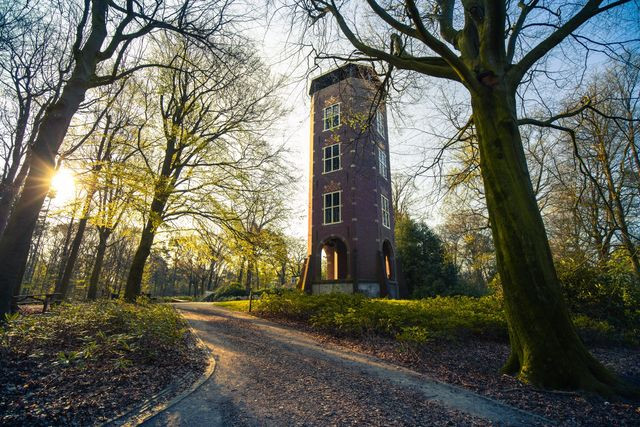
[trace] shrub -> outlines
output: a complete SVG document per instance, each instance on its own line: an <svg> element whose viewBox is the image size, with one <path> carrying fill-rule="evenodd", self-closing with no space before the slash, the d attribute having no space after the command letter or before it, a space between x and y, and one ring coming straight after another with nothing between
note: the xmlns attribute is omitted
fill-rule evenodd
<svg viewBox="0 0 640 427"><path fill-rule="evenodd" d="M246 298L250 295L245 288L245 287L238 283L230 283L230 284L222 286L216 289L207 299L207 301L221 301L238 299L242 298Z"/></svg>
<svg viewBox="0 0 640 427"><path fill-rule="evenodd" d="M61 349L58 355L57 363L67 364L84 360L111 359L124 364L135 362L146 363L161 361L170 354L182 351L186 328L185 322L173 308L167 305L149 304L143 301L135 305L112 300L70 305L65 304L55 307L46 315L17 316L11 318L0 332L0 346L5 351L10 351L36 357L40 354L48 353L50 349Z"/></svg>
<svg viewBox="0 0 640 427"><path fill-rule="evenodd" d="M608 263L601 265L592 264L587 262L576 262L570 259L561 261L557 263L558 276L571 311L576 315L583 315L598 320L607 322L617 329L638 332L640 328L640 283L628 266L624 257L619 254L614 254Z"/></svg>
<svg viewBox="0 0 640 427"><path fill-rule="evenodd" d="M303 322L319 330L339 336L362 337L369 335L377 335L402 341L419 344L431 339L453 339L471 335L496 340L507 341L507 327L501 298L496 296L474 297L462 296L438 297L416 300L369 299L360 294L349 295L345 294L309 295L294 291L285 291L278 294L272 293L263 295L255 304L255 312L266 317L281 318ZM578 331L585 341L598 344L634 344L633 331L617 329L614 325L606 321L580 315L575 317L574 322Z"/></svg>
<svg viewBox="0 0 640 427"><path fill-rule="evenodd" d="M290 319L305 322L318 329L338 335L360 337L372 334L384 336L405 341L422 342L430 338L452 338L467 334L478 334L494 338L506 339L506 326L500 302L496 298L488 297L477 298L460 296L450 297L438 297L420 300L401 300L369 299L361 295L333 294L312 296L290 290L279 295L265 295L256 303L256 312L262 315Z"/></svg>

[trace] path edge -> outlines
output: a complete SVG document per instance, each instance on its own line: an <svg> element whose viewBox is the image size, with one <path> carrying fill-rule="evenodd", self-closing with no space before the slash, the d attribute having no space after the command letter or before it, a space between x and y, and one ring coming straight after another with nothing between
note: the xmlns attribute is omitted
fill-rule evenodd
<svg viewBox="0 0 640 427"><path fill-rule="evenodd" d="M100 424L100 427L128 426L137 426L153 418L177 404L200 388L215 372L216 362L212 352L209 348L198 335L190 323L183 317L190 331L195 338L197 346L204 350L207 357L207 365L204 372L190 387L173 398L166 402L160 402L163 396L172 391L180 382L171 384L150 398L126 412ZM180 310L176 310L181 315Z"/></svg>

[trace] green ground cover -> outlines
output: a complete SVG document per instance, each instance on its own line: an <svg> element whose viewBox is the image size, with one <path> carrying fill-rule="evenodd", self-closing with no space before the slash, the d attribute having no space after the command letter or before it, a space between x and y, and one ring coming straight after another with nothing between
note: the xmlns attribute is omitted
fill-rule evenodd
<svg viewBox="0 0 640 427"><path fill-rule="evenodd" d="M170 306L158 304L128 304L117 301L100 301L93 303L65 304L55 307L47 315L12 316L2 330L0 337L0 345L4 351L29 353L31 358L35 355L49 353L49 348L64 345L57 354L58 360L52 362L66 364L77 361L101 358L112 358L114 363L151 362L166 355L167 351L173 352L178 349L186 331L186 324L179 314Z"/></svg>
<svg viewBox="0 0 640 427"><path fill-rule="evenodd" d="M249 300L235 300L233 301L224 301L214 302L213 305L219 306L235 311L244 311L244 312L248 311L249 304Z"/></svg>
<svg viewBox="0 0 640 427"><path fill-rule="evenodd" d="M423 343L431 339L454 339L472 335L490 339L506 341L508 337L506 322L501 299L495 296L476 297L462 296L438 297L415 300L370 299L360 295L333 294L313 296L293 291L275 293L265 293L260 300L254 302L254 313L263 316L304 322L316 329L339 336L362 337L368 335L376 335L393 338L399 341ZM635 344L631 331L615 329L608 321L594 319L578 314L574 319L574 324L585 341L597 344ZM227 307L238 310L245 309L245 305L227 303Z"/></svg>

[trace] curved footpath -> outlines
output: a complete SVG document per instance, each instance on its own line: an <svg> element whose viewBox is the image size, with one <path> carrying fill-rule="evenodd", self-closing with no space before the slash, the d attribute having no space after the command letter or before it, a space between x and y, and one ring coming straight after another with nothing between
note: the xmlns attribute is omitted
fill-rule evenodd
<svg viewBox="0 0 640 427"><path fill-rule="evenodd" d="M400 425L522 425L551 424L550 421L460 388L437 382L425 376L334 345L320 344L309 335L268 321L214 306L210 303L185 303L176 305L216 358L215 373L189 396L145 422L144 426L249 426L372 425L377 426Z"/></svg>

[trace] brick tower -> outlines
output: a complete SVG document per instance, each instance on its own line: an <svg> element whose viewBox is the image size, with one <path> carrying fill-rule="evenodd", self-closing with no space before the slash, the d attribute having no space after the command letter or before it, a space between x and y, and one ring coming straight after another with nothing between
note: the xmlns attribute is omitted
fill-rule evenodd
<svg viewBox="0 0 640 427"><path fill-rule="evenodd" d="M380 81L371 68L354 64L348 64L313 79L310 86L311 104L311 131L308 246L307 257L299 285L304 291L316 294L334 292L360 292L372 297L387 296L397 298L398 290L395 255L394 221L391 203L391 191L386 113L384 103L379 101Z"/></svg>

